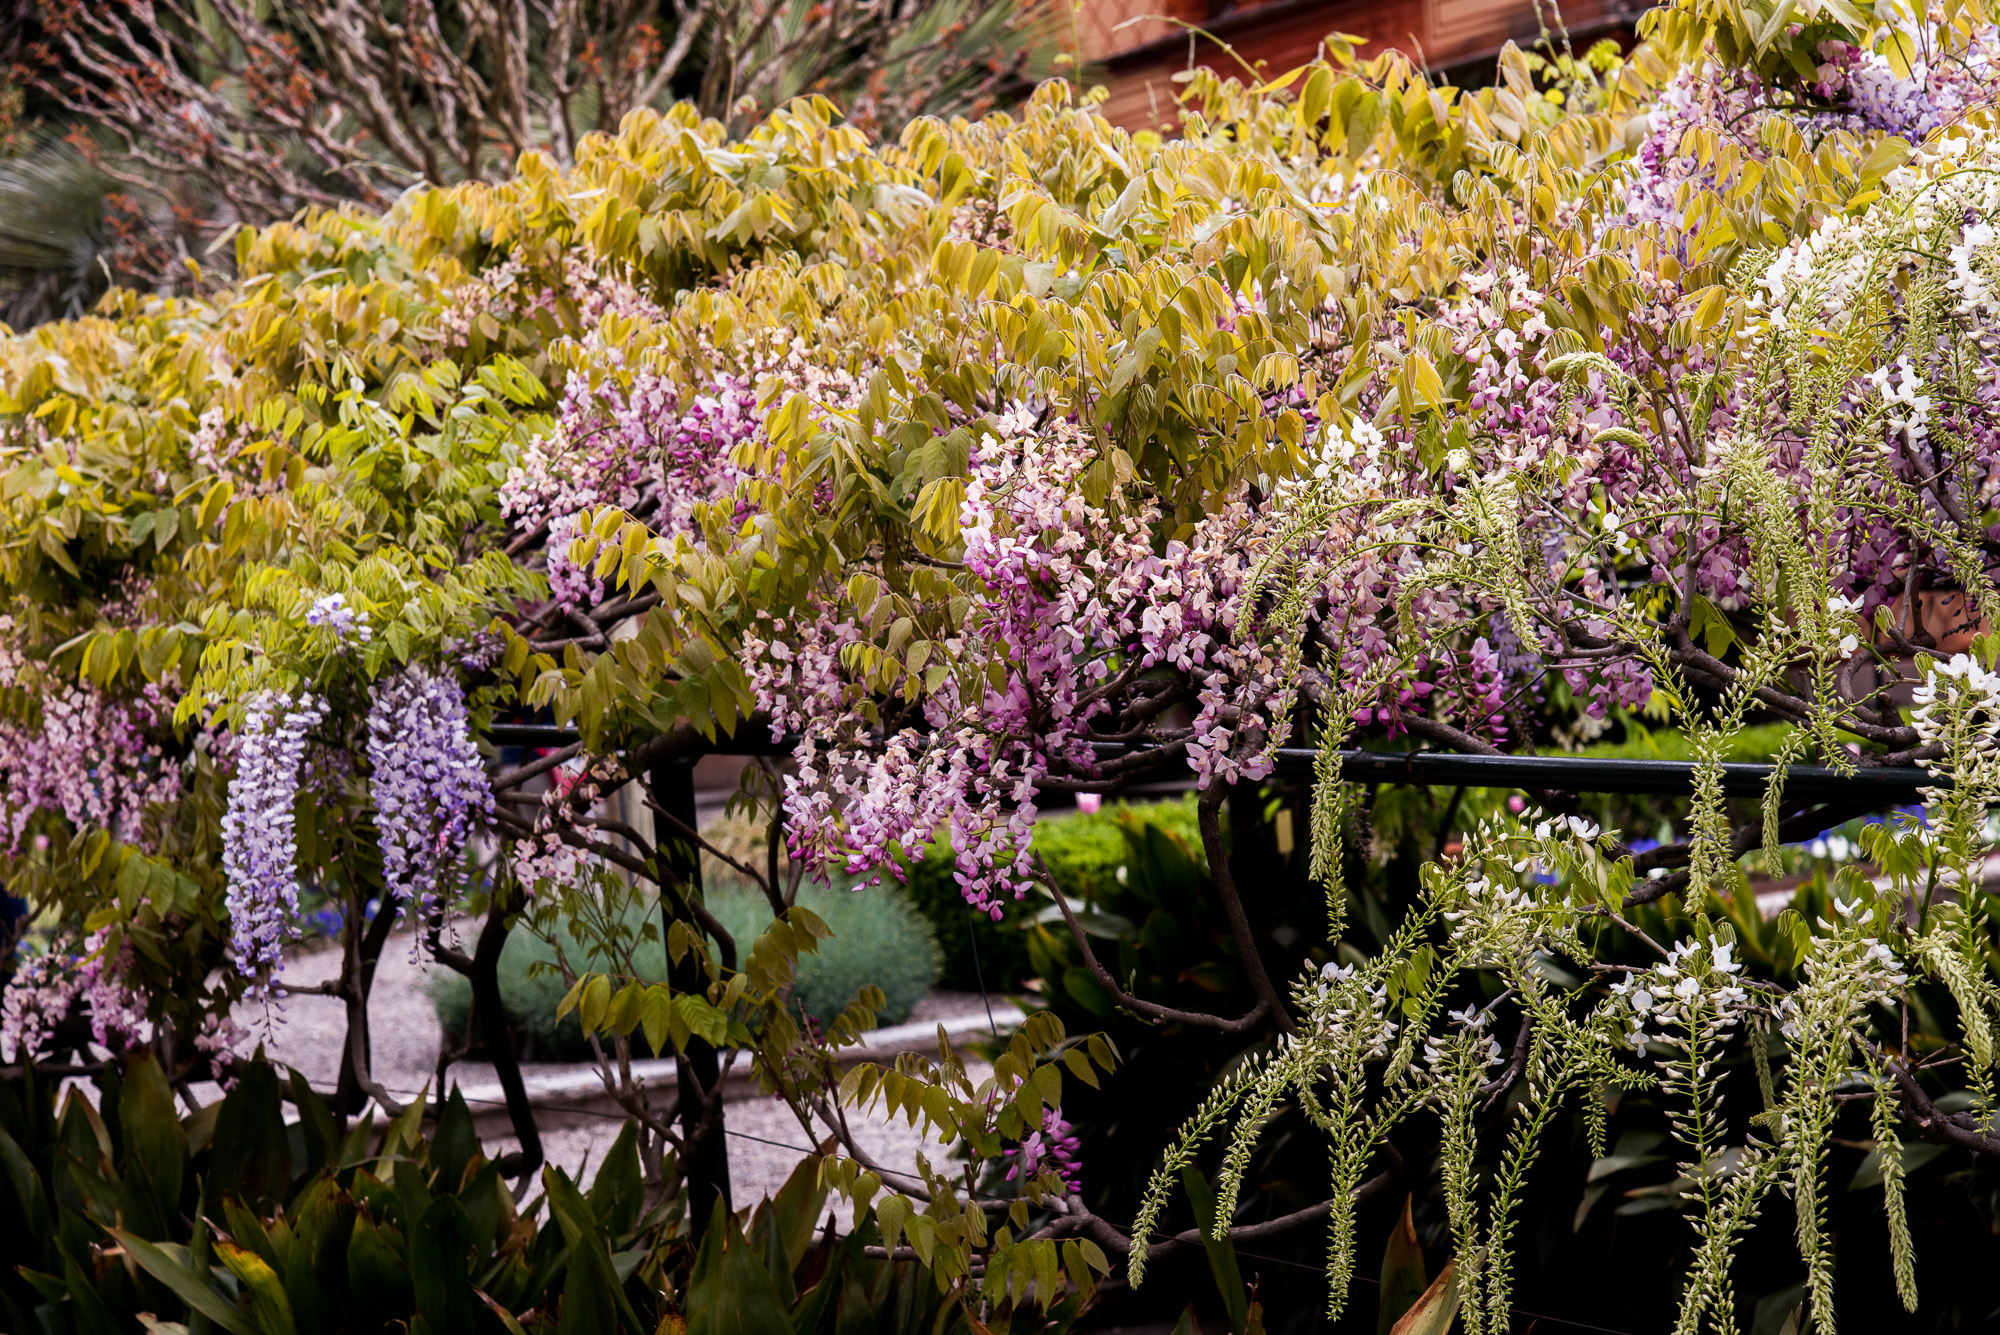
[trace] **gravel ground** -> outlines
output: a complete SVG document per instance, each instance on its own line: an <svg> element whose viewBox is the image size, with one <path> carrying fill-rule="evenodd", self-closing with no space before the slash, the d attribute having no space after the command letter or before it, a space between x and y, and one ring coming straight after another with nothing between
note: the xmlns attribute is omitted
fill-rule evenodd
<svg viewBox="0 0 2000 1335"><path fill-rule="evenodd" d="M412 1097L433 1080L441 1032L425 987L436 965L412 960L408 934L394 936L379 963L370 1005L374 1074L393 1095ZM776 1191L810 1149L805 1132L781 1101L759 1097L730 1103L726 1110L732 1189L738 1207ZM261 1033L268 1057L300 1070L316 1087L331 1088L337 1078L345 1026L345 1007L333 997L293 994L267 1018L261 1008L240 1008L236 1022ZM940 1150L900 1120L850 1114L850 1122L861 1145L885 1167L912 1171L919 1150L941 1162ZM584 1125L552 1126L542 1133L547 1158L575 1176L597 1161L619 1133L621 1121L607 1117ZM282 975L287 982L302 987L337 978L342 958L336 948L293 954ZM979 994L937 992L920 1002L909 1018L916 1022L984 1013ZM491 1065L464 1061L451 1067L449 1079L469 1087L494 1082ZM494 1138L485 1147L493 1155L518 1147L512 1138ZM524 1067L526 1073L564 1068L546 1064ZM991 1068L969 1067L976 1082ZM460 935L469 939L472 924L460 924ZM201 1091L204 1102L218 1091Z"/></svg>

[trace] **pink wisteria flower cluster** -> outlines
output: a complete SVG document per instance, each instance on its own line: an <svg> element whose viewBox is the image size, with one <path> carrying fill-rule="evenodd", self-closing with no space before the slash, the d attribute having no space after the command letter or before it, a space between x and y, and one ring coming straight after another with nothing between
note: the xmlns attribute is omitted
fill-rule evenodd
<svg viewBox="0 0 2000 1335"><path fill-rule="evenodd" d="M787 624L775 618L745 641L741 659L775 735L800 738L784 798L794 855L815 871L875 878L920 852L939 828L949 828L966 899L998 919L1002 896L1019 895L1033 877L1032 840L1038 794L1054 774L1090 782L1100 768L1094 741L1131 691L1188 714L1175 743L1203 781L1261 776L1270 764L1260 751L1271 732L1259 705L1281 694L1277 658L1255 637L1232 637L1249 585L1248 506L1231 506L1156 551L1157 508L1114 509L1088 501L1078 484L1091 452L1077 425L1021 408L1003 416L975 452L959 518L964 567L980 588L934 651L961 669L939 678L905 724L877 742L869 716L874 704L849 670L849 650L865 643L865 627L851 609L829 602L820 616ZM918 609L951 619L949 606Z"/></svg>
<svg viewBox="0 0 2000 1335"><path fill-rule="evenodd" d="M28 1061L48 1051L59 1027L81 1001L91 1040L101 1047L120 1049L141 1039L146 1033L147 999L129 985L133 946L126 939L115 951L109 948L110 929L98 929L79 945L74 937L21 959L0 997L0 1055L13 1062Z"/></svg>
<svg viewBox="0 0 2000 1335"><path fill-rule="evenodd" d="M19 852L31 818L38 812L52 812L79 826L98 825L133 843L144 841L143 821L150 806L171 801L181 790L182 772L153 736L171 711L172 698L166 684L149 684L133 698L117 699L92 683L50 682L32 670L12 638L14 619L0 614L0 698L12 704L0 717L0 844L9 852Z"/></svg>

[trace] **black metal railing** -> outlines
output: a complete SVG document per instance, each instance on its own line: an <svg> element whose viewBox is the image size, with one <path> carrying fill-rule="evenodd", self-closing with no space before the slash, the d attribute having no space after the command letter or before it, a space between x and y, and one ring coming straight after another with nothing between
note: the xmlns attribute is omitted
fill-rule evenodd
<svg viewBox="0 0 2000 1335"><path fill-rule="evenodd" d="M1689 761L1562 756L1479 755L1429 750L1390 752L1353 749L1341 751L1343 780L1376 784L1536 789L1549 791L1648 794L1684 794L1692 791L1697 765ZM1913 767L1860 767L1850 774L1822 765L1787 766L1783 791L1789 801L1875 800L1887 805L1921 801L1921 789L1950 786L1950 778ZM555 748L578 742L577 730L564 726L505 724L488 729L488 738L498 745ZM1724 763L1721 786L1728 796L1762 796L1776 766L1753 763ZM789 754L791 742L742 733L705 746L706 754L755 756ZM1311 748L1281 748L1274 759L1278 773L1294 776L1311 775L1318 757ZM1097 749L1104 760L1143 752L1143 748L1102 742Z"/></svg>

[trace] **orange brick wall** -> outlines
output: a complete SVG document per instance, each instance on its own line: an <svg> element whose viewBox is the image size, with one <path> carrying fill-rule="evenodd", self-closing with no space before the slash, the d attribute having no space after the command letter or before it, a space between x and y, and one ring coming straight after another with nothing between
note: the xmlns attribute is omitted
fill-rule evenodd
<svg viewBox="0 0 2000 1335"><path fill-rule="evenodd" d="M1185 30L1157 20L1119 26L1133 16L1169 14L1209 30L1268 78L1312 60L1326 35L1337 32L1364 39L1364 55L1395 46L1437 70L1487 62L1508 39L1528 44L1539 32L1532 0L1255 0L1226 7L1217 0L1084 0L1079 16L1079 35L1087 63L1111 92L1103 113L1129 130L1171 125L1178 88L1171 75L1189 66L1190 43ZM1578 44L1606 35L1629 35L1636 12L1620 0L1574 0L1562 11ZM1214 43L1198 37L1193 42L1195 63L1233 74L1242 68Z"/></svg>
<svg viewBox="0 0 2000 1335"><path fill-rule="evenodd" d="M1077 35L1086 63L1095 63L1181 32L1178 26L1155 16L1169 15L1200 27L1209 17L1210 0L1086 0L1077 13Z"/></svg>

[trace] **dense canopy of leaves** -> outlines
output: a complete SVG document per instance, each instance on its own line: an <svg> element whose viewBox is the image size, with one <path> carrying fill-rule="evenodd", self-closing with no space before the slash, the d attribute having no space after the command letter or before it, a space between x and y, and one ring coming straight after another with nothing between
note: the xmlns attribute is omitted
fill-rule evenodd
<svg viewBox="0 0 2000 1335"><path fill-rule="evenodd" d="M1441 1113L1463 1319L1505 1328L1512 1212L1541 1130L1564 1101L1651 1084L1677 1103L1696 1238L1682 1327L1731 1326L1730 1248L1774 1186L1793 1194L1815 1323L1832 1329L1832 1267L1815 1202L1838 1090L1866 1087L1892 1193L1897 1126L1985 1155L1996 997L1982 868L1999 699L1995 564L1993 29L1971 5L1923 13L1682 2L1650 14L1636 51L1504 56L1490 88L1438 88L1401 56L1332 59L1254 85L1197 73L1179 139L1116 131L1055 82L1011 115L915 121L882 143L804 98L737 138L686 109L635 112L563 167L530 153L509 181L410 191L380 216L328 211L237 236L238 285L216 302L113 295L93 318L36 330L0 347L0 480L9 877L89 960L97 1044L151 1042L181 1080L206 1068L233 1003L276 982L245 947L247 917L283 930L296 878L345 903L357 959L369 902L404 895L441 959L447 900L421 890L441 848L493 922L629 923L618 896L663 894L675 981L578 975L568 1001L609 1044L736 1047L815 1135L844 1132L837 1101L882 1101L966 1148L965 1164L898 1177L845 1144L826 1172L972 1308L1056 1307L1127 1251L1135 1281L1172 1176L1208 1133L1232 1127L1217 1215L1226 1229L1261 1125L1283 1099L1305 1107L1334 1143L1332 1304L1353 1270L1352 1203L1385 1136L1420 1107ZM830 1053L868 1023L866 992L824 1037L802 1034L783 1002L793 963L825 927L794 901L803 875L892 876L946 827L968 902L1047 896L1112 1002L1154 1023L1279 1036L1217 1089L1140 1208L1135 1237L1085 1209L1052 1156L989 1221L980 1168L1060 1133L1061 1087L1117 1065L1109 1045L1033 1019L982 1083L949 1053L838 1075ZM1687 837L1641 851L1549 792L1524 822L1496 815L1424 875L1422 902L1375 959L1341 965L1342 742L1371 733L1473 751L1574 744L1640 717L1682 728L1699 767ZM1124 993L1033 846L1037 799L1193 772L1204 855L1254 1003L1242 1017L1185 1011ZM1779 762L1929 764L1940 777L1928 819L1870 835L1882 878L1806 892L1780 924L1757 915L1746 875L1854 810L1790 802L1775 781L1757 818L1733 827L1718 765L1749 723L1780 724ZM720 739L792 755L749 772L742 800L769 824L760 868L772 926L741 943L708 917L673 848L695 836L663 809L651 835L607 813L606 793ZM1230 870L1220 809L1295 739L1323 747L1312 844L1333 917L1297 986L1268 971ZM434 828L394 743L411 703L459 759L497 722L545 712L581 742L491 776L493 858ZM1723 1118L1708 1063L1733 1041L1780 1067L1752 1124ZM673 1186L690 1137L628 1088L651 1181ZM1504 1096L1515 1111L1499 1177L1474 1180L1475 1109ZM431 796L443 831L485 816L459 765ZM1899 1010L1928 985L1957 1023L1913 1045ZM24 970L8 1001L20 1044L47 973ZM1970 1088L1978 1113L1939 1113L1940 1079ZM1522 1025L1512 1060L1486 1034L1503 1008ZM1897 1282L1914 1305L1915 1273L1899 1228Z"/></svg>

